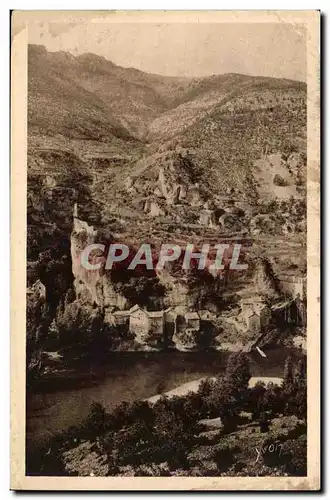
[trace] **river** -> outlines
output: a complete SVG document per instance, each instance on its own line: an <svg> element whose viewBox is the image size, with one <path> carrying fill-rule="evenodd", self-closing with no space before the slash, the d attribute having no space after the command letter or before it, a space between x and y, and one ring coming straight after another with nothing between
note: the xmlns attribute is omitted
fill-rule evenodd
<svg viewBox="0 0 330 500"><path fill-rule="evenodd" d="M184 353L180 352L154 353L112 353L105 365L97 367L83 364L54 381L28 390L26 399L27 415L26 426L27 448L32 449L45 443L55 433L67 428L72 425L78 425L87 415L91 405L94 401L102 403L106 408L110 409L122 401L131 401L147 398L160 393L164 393L184 383L223 372L229 352L206 352ZM255 351L249 353L251 372L252 376L282 377L286 357L290 355L294 358L303 356L302 352L291 348L265 350L267 357L263 358Z"/></svg>

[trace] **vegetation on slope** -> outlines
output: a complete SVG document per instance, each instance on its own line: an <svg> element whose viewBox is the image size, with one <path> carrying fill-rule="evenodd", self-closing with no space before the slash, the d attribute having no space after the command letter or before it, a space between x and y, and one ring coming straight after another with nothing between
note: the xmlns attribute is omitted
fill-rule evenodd
<svg viewBox="0 0 330 500"><path fill-rule="evenodd" d="M303 476L307 474L306 421L307 417L305 365L303 359L294 365L291 359L287 360L282 386L257 384L253 389L248 387L250 372L248 361L244 354L236 354L229 359L225 375L217 377L215 381L206 380L202 382L197 393L191 393L183 397L160 398L154 405L144 401L137 401L131 404L123 402L109 414L99 403L93 404L90 414L82 427L70 429L52 440L48 447L28 457L26 473L42 475L108 475L167 476L174 475L197 476Z"/></svg>

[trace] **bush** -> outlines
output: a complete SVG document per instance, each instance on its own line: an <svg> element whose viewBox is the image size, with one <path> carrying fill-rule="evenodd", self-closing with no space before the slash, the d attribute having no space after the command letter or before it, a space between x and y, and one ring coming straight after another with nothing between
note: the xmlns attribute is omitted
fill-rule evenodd
<svg viewBox="0 0 330 500"><path fill-rule="evenodd" d="M224 442L218 446L213 458L217 464L218 470L220 473L228 469L233 463L235 458L235 454L239 452L240 448L235 445L231 445Z"/></svg>

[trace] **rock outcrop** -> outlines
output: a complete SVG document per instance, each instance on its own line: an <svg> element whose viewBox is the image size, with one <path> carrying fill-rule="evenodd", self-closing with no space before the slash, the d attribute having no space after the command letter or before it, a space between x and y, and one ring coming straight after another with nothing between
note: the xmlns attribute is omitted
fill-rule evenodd
<svg viewBox="0 0 330 500"><path fill-rule="evenodd" d="M176 183L170 186L168 182L166 182L165 176L163 168L159 168L159 175L158 179L160 190L166 201L167 205L173 205L177 203L178 203L179 199L180 191L180 185Z"/></svg>
<svg viewBox="0 0 330 500"><path fill-rule="evenodd" d="M256 292L268 298L273 298L279 296L279 286L278 281L275 276L273 272L272 267L270 263L267 259L261 259L257 264L254 278L255 288Z"/></svg>
<svg viewBox="0 0 330 500"><path fill-rule="evenodd" d="M102 264L100 269L93 270L89 270L84 267L81 262L81 254L87 246L97 242L97 231L85 221L79 219L74 217L73 231L71 235L71 245L72 271L74 278L74 287L77 299L84 303L95 305L102 309L107 308L115 308L124 309L126 305L126 299L121 294L117 293L108 277L104 272L104 267Z"/></svg>

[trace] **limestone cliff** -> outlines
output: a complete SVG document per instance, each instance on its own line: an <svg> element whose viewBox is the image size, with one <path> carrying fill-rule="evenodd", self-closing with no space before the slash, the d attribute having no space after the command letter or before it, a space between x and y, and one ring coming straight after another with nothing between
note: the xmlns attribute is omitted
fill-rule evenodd
<svg viewBox="0 0 330 500"><path fill-rule="evenodd" d="M86 222L74 217L73 229L70 240L71 244L72 271L74 278L74 287L77 299L84 303L95 305L102 309L107 308L116 308L123 309L127 306L125 297L115 291L111 282L104 272L103 266L97 270L88 270L81 264L81 255L86 246L90 245L97 242L97 236L98 232Z"/></svg>

